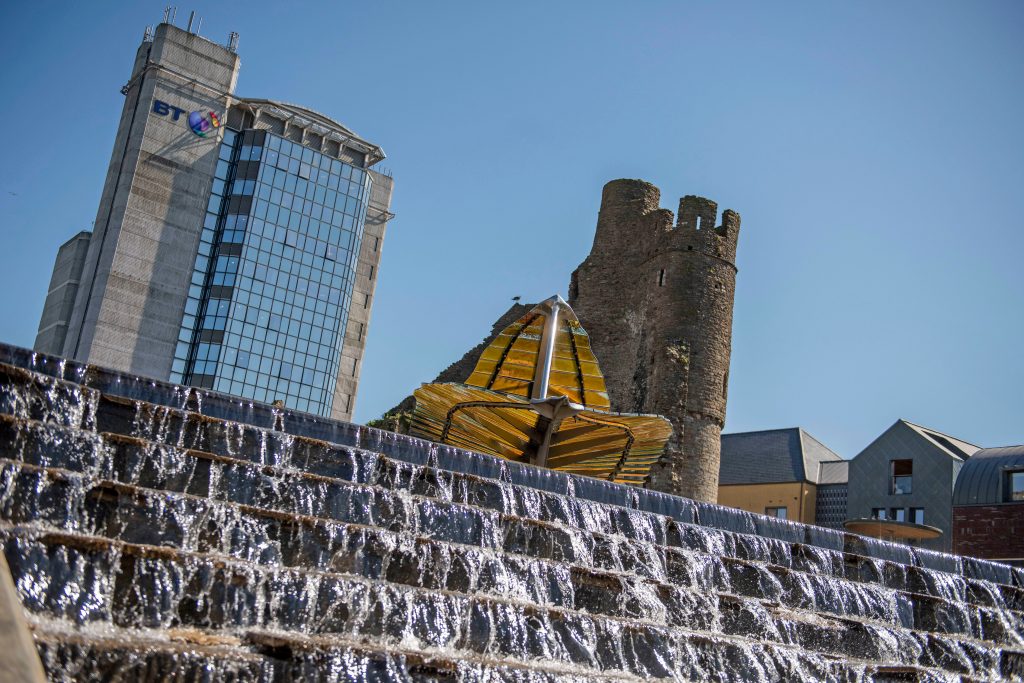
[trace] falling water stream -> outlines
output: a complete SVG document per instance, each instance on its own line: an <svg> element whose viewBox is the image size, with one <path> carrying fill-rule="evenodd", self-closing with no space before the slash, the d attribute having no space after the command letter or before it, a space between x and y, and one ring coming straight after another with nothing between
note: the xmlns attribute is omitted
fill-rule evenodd
<svg viewBox="0 0 1024 683"><path fill-rule="evenodd" d="M395 435L0 347L0 538L47 673L52 680L429 681L679 680L756 681L1024 680L1024 571L773 519L665 495L524 466Z"/></svg>

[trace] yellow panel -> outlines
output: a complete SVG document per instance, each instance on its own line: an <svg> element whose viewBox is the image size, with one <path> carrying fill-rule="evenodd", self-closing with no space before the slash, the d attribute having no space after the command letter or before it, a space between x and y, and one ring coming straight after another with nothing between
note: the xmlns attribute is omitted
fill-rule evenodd
<svg viewBox="0 0 1024 683"><path fill-rule="evenodd" d="M484 350L466 385L450 384L425 385L416 391L416 407L411 425L414 435L481 452L518 461L527 460L543 436L537 429L539 416L528 404L540 352L540 343L552 299L547 301L508 327ZM641 484L672 433L670 424L661 417L611 413L605 382L590 346L590 339L569 307L560 302L548 396L563 396L587 409L577 416L563 420L553 435L548 461L554 468L622 482Z"/></svg>

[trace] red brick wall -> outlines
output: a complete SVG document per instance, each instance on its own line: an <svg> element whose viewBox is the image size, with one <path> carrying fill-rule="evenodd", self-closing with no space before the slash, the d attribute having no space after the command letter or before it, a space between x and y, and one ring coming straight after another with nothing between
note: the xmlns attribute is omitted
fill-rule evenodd
<svg viewBox="0 0 1024 683"><path fill-rule="evenodd" d="M1012 503L1010 504L955 507L953 511L953 553L987 559L1024 559L1024 503Z"/></svg>

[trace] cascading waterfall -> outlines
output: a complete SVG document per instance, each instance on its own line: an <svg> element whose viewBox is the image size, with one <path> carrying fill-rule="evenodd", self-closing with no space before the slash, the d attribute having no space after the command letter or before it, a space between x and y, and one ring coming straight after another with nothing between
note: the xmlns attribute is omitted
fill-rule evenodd
<svg viewBox="0 0 1024 683"><path fill-rule="evenodd" d="M531 467L390 434L0 347L0 538L47 673L52 680L208 680L549 681L560 680L869 681L914 680L955 681L1024 680L1024 571L977 560L944 555Z"/></svg>

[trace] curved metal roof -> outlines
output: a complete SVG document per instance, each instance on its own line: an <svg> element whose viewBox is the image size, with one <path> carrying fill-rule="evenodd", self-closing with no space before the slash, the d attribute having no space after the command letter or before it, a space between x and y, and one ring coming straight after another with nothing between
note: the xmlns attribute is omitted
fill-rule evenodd
<svg viewBox="0 0 1024 683"><path fill-rule="evenodd" d="M317 124L355 142L357 146L365 146L374 158L374 162L384 159L386 155L379 146L367 140L340 122L321 113L304 106L281 101L262 98L248 98L238 97L236 103L253 107L262 107L271 108L307 119L309 122Z"/></svg>
<svg viewBox="0 0 1024 683"><path fill-rule="evenodd" d="M1024 470L1024 445L1007 447L982 449L974 453L961 468L954 487L953 505L972 505L1004 503L1005 472L1016 470Z"/></svg>
<svg viewBox="0 0 1024 683"><path fill-rule="evenodd" d="M324 125L338 129L348 135L359 137L355 132L340 122L321 113L304 106L277 100L262 98L237 98L239 101L250 104L269 104L284 110L288 110L303 115Z"/></svg>

